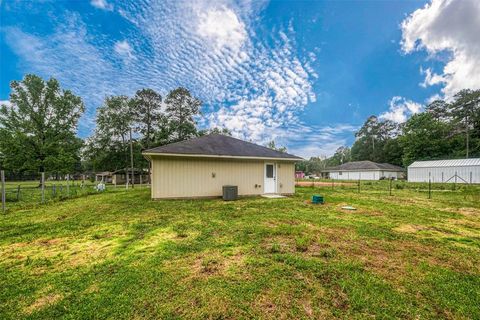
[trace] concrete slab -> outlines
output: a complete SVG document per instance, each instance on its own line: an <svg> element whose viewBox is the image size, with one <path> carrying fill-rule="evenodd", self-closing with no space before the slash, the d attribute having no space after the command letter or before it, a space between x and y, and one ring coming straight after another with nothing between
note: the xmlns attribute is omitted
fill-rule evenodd
<svg viewBox="0 0 480 320"><path fill-rule="evenodd" d="M285 196L277 194L265 194L261 195L262 197L271 199L282 198L286 198Z"/></svg>

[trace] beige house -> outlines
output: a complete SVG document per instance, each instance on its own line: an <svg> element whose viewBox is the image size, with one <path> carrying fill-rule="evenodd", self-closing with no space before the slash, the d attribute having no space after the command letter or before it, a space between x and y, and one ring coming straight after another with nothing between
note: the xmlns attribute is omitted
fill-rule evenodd
<svg viewBox="0 0 480 320"><path fill-rule="evenodd" d="M303 159L302 158L231 137L219 134L211 134L204 136L147 150L142 153L151 163L151 199L178 198L217 197L222 196L222 187L226 185L233 185L238 187L238 196L270 194L293 194L295 190L295 162Z"/></svg>

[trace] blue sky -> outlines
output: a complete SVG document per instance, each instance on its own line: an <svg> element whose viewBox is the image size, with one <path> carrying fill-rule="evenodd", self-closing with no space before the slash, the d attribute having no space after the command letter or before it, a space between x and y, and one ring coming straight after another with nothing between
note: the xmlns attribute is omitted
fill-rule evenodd
<svg viewBox="0 0 480 320"><path fill-rule="evenodd" d="M181 1L119 1L105 0L83 1L5 1L1 2L0 47L0 100L7 101L9 96L9 81L21 79L26 73L35 73L45 78L56 77L64 87L72 90L83 98L87 108L79 126L79 136L88 137L94 127L95 111L105 96L116 94L132 95L138 88L151 87L164 95L177 86L186 86L204 102L201 127L228 127L237 137L263 143L275 138L277 144L286 145L290 152L306 157L332 154L338 146L353 144L355 130L372 114L399 122L405 121L411 114L421 111L424 104L437 97L448 98L463 87L480 88L479 30L480 0L394 1Z"/></svg>

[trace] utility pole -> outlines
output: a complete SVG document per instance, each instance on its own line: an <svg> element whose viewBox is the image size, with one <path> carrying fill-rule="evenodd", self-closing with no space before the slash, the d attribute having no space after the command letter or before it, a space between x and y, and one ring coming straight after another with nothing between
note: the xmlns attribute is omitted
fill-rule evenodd
<svg viewBox="0 0 480 320"><path fill-rule="evenodd" d="M134 188L134 169L133 164L134 166L133 155L133 151L132 134L132 130L131 127L129 132L130 142L130 153L131 171L131 178L132 188Z"/></svg>

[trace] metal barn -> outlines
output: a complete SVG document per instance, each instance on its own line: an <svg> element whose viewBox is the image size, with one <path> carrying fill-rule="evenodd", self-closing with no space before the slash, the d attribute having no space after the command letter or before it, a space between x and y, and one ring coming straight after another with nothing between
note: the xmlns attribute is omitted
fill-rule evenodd
<svg viewBox="0 0 480 320"><path fill-rule="evenodd" d="M470 159L458 159L446 160L424 161L416 161L408 167L408 182L428 182L429 180L434 183L480 183L480 158L472 158Z"/></svg>

